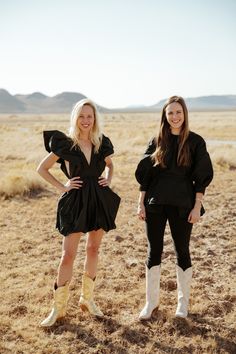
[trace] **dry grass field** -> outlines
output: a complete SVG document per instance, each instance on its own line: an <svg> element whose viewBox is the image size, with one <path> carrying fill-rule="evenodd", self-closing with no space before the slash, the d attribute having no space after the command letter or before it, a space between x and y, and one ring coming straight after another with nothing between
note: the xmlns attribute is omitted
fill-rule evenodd
<svg viewBox="0 0 236 354"><path fill-rule="evenodd" d="M112 188L121 196L122 201L117 219L117 229L105 235L101 248L95 298L105 314L104 319L95 319L84 313L78 307L84 258L85 235L81 242L75 264L67 316L50 329L41 329L38 324L50 311L52 300L52 287L60 257L62 237L54 228L58 192L42 181L35 171L37 164L45 154L42 137L42 129L57 129L66 132L69 116L43 115L28 116L20 115L0 115L0 235L1 239L0 258L0 354L99 354L210 353L236 353L235 305L236 301L235 283L236 261L235 242L236 226L236 146L229 141L236 141L236 112L192 112L190 116L191 129L200 134L208 141L208 149L213 159L215 175L205 197L206 213L200 222L194 226L191 242L192 259L194 271L190 311L188 319L176 319L174 315L177 301L175 269L175 257L169 228L166 233L162 267L161 288L161 304L151 320L142 323L136 319L145 301L145 273L146 241L143 223L137 219L136 210L138 187L134 177L134 170L149 140L155 133L159 125L158 114L124 114L104 115L103 130L111 139L115 147L114 161L115 171ZM57 166L53 172L61 179L65 180ZM212 144L211 140L223 140L228 142Z"/></svg>

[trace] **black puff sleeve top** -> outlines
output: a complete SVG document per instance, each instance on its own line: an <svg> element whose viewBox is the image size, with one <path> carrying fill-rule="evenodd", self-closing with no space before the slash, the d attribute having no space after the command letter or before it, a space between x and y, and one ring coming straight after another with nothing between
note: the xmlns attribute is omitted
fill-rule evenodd
<svg viewBox="0 0 236 354"><path fill-rule="evenodd" d="M177 159L179 139L178 135L171 134L170 138L168 151L165 163L167 168L162 168L158 165L153 167L153 162L150 156L156 149L156 142L155 138L151 140L148 146L143 158L138 165L135 174L137 180L140 185L140 191L146 191L145 201L146 205L150 204L165 205L173 205L185 208L192 208L194 203L195 193L200 192L204 194L207 186L209 185L213 178L213 169L209 154L208 154L205 141L201 136L193 132L189 132L188 142L190 147L191 159L191 163L189 167L177 166Z"/></svg>

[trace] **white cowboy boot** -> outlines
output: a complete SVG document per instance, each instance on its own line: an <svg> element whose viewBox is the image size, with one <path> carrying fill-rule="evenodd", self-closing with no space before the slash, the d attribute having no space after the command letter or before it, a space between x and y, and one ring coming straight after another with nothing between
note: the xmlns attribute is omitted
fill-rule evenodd
<svg viewBox="0 0 236 354"><path fill-rule="evenodd" d="M177 284L178 300L178 304L176 312L176 317L186 318L188 313L188 307L190 292L190 288L192 276L192 267L190 267L184 271L183 270L182 268L177 265L176 267L177 279Z"/></svg>
<svg viewBox="0 0 236 354"><path fill-rule="evenodd" d="M146 267L146 303L139 316L140 321L141 320L145 320L151 318L151 317L153 310L159 306L160 281L160 273L161 269L160 265L158 265L150 268L149 270L147 266Z"/></svg>

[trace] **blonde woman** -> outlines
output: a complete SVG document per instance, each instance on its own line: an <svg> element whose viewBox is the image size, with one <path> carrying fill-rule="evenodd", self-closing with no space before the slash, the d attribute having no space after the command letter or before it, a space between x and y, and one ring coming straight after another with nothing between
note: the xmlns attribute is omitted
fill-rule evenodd
<svg viewBox="0 0 236 354"><path fill-rule="evenodd" d="M40 325L46 327L53 326L57 319L65 316L69 292L69 284L72 277L73 265L77 252L79 242L82 235L87 233L86 252L82 282L82 290L79 302L81 309L89 311L92 315L103 316L102 312L94 302L93 297L94 283L97 272L98 257L99 249L104 233L115 228L115 219L121 198L109 188L113 173L113 165L111 156L114 152L110 139L101 133L97 108L91 100L81 99L74 107L71 114L70 128L68 136L59 131L44 131L44 138L45 148L49 153L38 166L37 171L44 179L63 193L58 202L56 227L63 236L62 255L58 270L57 279L54 285L54 301L52 310L48 317ZM68 179L67 184L62 184L49 171L56 162L60 163L63 172ZM102 175L105 170L105 176Z"/></svg>

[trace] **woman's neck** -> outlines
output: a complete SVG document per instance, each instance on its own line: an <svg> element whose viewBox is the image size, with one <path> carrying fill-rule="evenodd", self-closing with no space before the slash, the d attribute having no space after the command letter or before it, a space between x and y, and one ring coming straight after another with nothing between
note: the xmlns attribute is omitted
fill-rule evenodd
<svg viewBox="0 0 236 354"><path fill-rule="evenodd" d="M79 139L85 141L91 140L90 139L89 134L80 134Z"/></svg>
<svg viewBox="0 0 236 354"><path fill-rule="evenodd" d="M180 135L180 129L171 129L171 134L174 135Z"/></svg>

